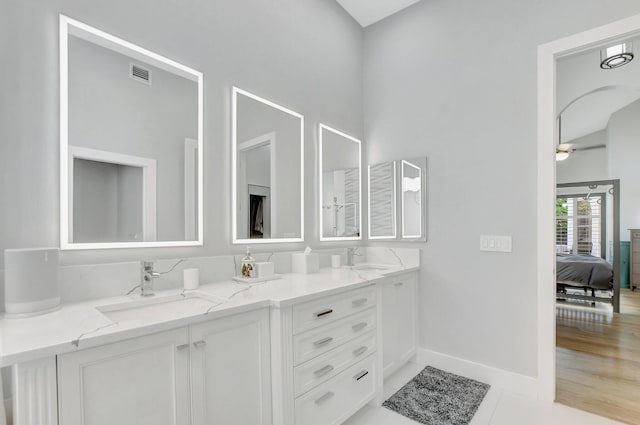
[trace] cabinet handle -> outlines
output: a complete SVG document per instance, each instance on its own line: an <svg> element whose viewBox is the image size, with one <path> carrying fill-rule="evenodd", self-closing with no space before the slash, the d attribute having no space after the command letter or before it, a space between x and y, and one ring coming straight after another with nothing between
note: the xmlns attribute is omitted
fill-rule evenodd
<svg viewBox="0 0 640 425"><path fill-rule="evenodd" d="M335 395L334 392L330 391L328 392L316 400L315 399L315 403L319 405L320 404L331 398Z"/></svg>
<svg viewBox="0 0 640 425"><path fill-rule="evenodd" d="M363 329L368 326L367 322L361 322L352 326L352 330L355 332L357 332Z"/></svg>
<svg viewBox="0 0 640 425"><path fill-rule="evenodd" d="M404 284L404 282L397 282L393 284L393 285L397 287L405 285Z"/></svg>
<svg viewBox="0 0 640 425"><path fill-rule="evenodd" d="M314 374L316 377L320 377L325 375L329 373L334 370L334 367L331 365L327 365L322 368L318 370L315 371Z"/></svg>
<svg viewBox="0 0 640 425"><path fill-rule="evenodd" d="M188 344L180 344L182 345L177 345L176 348L178 351L182 351L188 348L189 348L190 345Z"/></svg>
<svg viewBox="0 0 640 425"><path fill-rule="evenodd" d="M369 372L365 370L355 375L354 378L357 382L358 381L367 375L368 375Z"/></svg>
<svg viewBox="0 0 640 425"><path fill-rule="evenodd" d="M325 345L333 341L333 337L327 337L320 340L314 342L314 344L316 347L320 347Z"/></svg>
<svg viewBox="0 0 640 425"><path fill-rule="evenodd" d="M353 355L355 356L359 356L368 350L368 348L367 346L363 346L353 351Z"/></svg>
<svg viewBox="0 0 640 425"><path fill-rule="evenodd" d="M314 313L315 317L318 318L328 315L332 313L333 313L333 309L328 309L318 312Z"/></svg>
<svg viewBox="0 0 640 425"><path fill-rule="evenodd" d="M199 348L204 346L206 345L206 341L204 340L200 340L193 343L193 344L195 348Z"/></svg>
<svg viewBox="0 0 640 425"><path fill-rule="evenodd" d="M352 304L355 308L356 307L360 306L364 304L369 300L366 298L362 298L352 301Z"/></svg>

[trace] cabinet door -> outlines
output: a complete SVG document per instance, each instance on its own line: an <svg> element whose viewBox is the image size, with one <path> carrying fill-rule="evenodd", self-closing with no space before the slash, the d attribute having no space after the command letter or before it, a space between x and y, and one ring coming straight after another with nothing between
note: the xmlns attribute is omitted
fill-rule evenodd
<svg viewBox="0 0 640 425"><path fill-rule="evenodd" d="M382 285L382 298L381 302L382 310L382 337L383 377L389 376L391 370L395 367L397 337L396 331L397 327L397 292L395 287L392 283L387 283Z"/></svg>
<svg viewBox="0 0 640 425"><path fill-rule="evenodd" d="M397 304L396 309L397 318L396 329L396 359L400 365L405 364L416 352L416 291L416 285L415 278L411 276L398 281L393 284L396 291L396 300Z"/></svg>
<svg viewBox="0 0 640 425"><path fill-rule="evenodd" d="M193 326L191 330L192 348L192 373L193 425L271 425L271 403L269 317L267 308L253 312L236 315Z"/></svg>
<svg viewBox="0 0 640 425"><path fill-rule="evenodd" d="M189 425L189 362L188 335L186 328L182 328L58 356L59 425Z"/></svg>

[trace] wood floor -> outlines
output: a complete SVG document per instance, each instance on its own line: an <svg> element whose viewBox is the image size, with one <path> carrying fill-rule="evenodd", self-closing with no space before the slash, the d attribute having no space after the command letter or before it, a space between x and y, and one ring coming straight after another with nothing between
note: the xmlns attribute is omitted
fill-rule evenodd
<svg viewBox="0 0 640 425"><path fill-rule="evenodd" d="M560 403L604 416L626 423L640 425L640 291L633 292L622 289L621 294L621 314L612 313L611 307L599 303L595 308L586 304L581 307L559 303L557 308L556 389L556 400Z"/></svg>

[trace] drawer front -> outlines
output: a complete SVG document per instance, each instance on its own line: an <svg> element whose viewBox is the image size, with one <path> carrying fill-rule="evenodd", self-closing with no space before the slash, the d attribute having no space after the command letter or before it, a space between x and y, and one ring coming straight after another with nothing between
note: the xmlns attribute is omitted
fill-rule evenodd
<svg viewBox="0 0 640 425"><path fill-rule="evenodd" d="M358 409L375 394L376 356L372 355L351 367L319 387L296 399L295 404L296 425L336 425L341 423Z"/></svg>
<svg viewBox="0 0 640 425"><path fill-rule="evenodd" d="M376 336L374 331L371 331L366 334L309 361L295 368L294 373L294 385L296 397L312 389L316 386L326 381L335 376L358 361L368 356L376 351Z"/></svg>
<svg viewBox="0 0 640 425"><path fill-rule="evenodd" d="M325 297L296 305L293 308L293 333L297 334L334 321L354 313L358 312L375 305L375 286L368 287L332 296Z"/></svg>
<svg viewBox="0 0 640 425"><path fill-rule="evenodd" d="M294 336L293 340L294 350L294 364L298 365L316 357L369 331L376 328L376 308L370 308L360 313L343 319L322 327Z"/></svg>
<svg viewBox="0 0 640 425"><path fill-rule="evenodd" d="M631 238L636 240L633 242L640 241L640 231L637 231L635 230L631 232Z"/></svg>

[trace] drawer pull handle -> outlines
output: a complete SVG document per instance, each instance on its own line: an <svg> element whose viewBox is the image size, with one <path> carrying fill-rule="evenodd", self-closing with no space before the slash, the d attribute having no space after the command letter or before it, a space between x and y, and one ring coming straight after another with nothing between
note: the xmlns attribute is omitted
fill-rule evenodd
<svg viewBox="0 0 640 425"><path fill-rule="evenodd" d="M403 285L405 283L403 282L397 282L393 284L394 286L398 287Z"/></svg>
<svg viewBox="0 0 640 425"><path fill-rule="evenodd" d="M333 313L333 309L328 309L321 311L314 314L316 318L320 318L330 314Z"/></svg>
<svg viewBox="0 0 640 425"><path fill-rule="evenodd" d="M334 370L334 367L331 365L327 365L322 368L318 370L315 371L314 374L316 377L320 377L325 375L329 373Z"/></svg>
<svg viewBox="0 0 640 425"><path fill-rule="evenodd" d="M369 300L366 298L362 298L352 301L352 305L355 307L357 307L365 304Z"/></svg>
<svg viewBox="0 0 640 425"><path fill-rule="evenodd" d="M180 344L182 345L177 345L176 348L178 351L182 351L188 348L189 348L190 345L188 344Z"/></svg>
<svg viewBox="0 0 640 425"><path fill-rule="evenodd" d="M333 341L333 337L327 337L320 340L314 342L314 344L316 347L320 347L325 345L328 344Z"/></svg>
<svg viewBox="0 0 640 425"><path fill-rule="evenodd" d="M360 331L368 326L367 322L361 322L352 326L352 330L355 332L356 332Z"/></svg>
<svg viewBox="0 0 640 425"><path fill-rule="evenodd" d="M328 392L316 400L315 399L315 403L319 405L320 404L326 401L331 398L335 395L334 392L328 391L330 392Z"/></svg>
<svg viewBox="0 0 640 425"><path fill-rule="evenodd" d="M367 375L368 375L369 372L365 370L355 375L354 378L357 382L358 381Z"/></svg>
<svg viewBox="0 0 640 425"><path fill-rule="evenodd" d="M193 344L195 348L199 348L204 346L206 345L206 341L204 340L200 340L193 343Z"/></svg>
<svg viewBox="0 0 640 425"><path fill-rule="evenodd" d="M353 351L353 355L355 356L359 356L366 352L368 349L368 347L367 346L363 346Z"/></svg>

